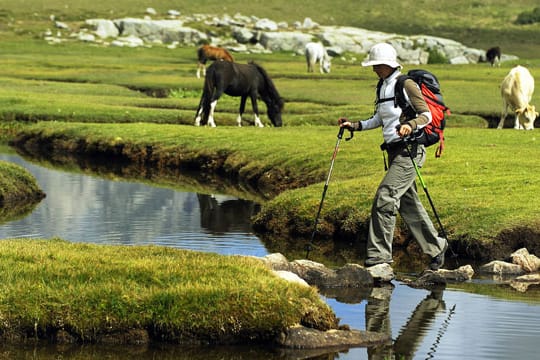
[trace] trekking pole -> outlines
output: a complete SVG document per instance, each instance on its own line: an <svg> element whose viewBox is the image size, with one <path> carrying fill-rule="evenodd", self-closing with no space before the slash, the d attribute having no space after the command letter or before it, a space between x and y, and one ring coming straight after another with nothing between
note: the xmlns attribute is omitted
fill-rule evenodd
<svg viewBox="0 0 540 360"><path fill-rule="evenodd" d="M409 156L412 162L419 180L433 211L435 217L439 226L440 232L446 241L448 241L448 237L433 202L428 190L427 186L424 180L421 175L419 168L415 161L410 148L411 145L409 140L405 140L406 144L406 148ZM457 257L453 250L449 247L452 253L452 257Z"/></svg>
<svg viewBox="0 0 540 360"><path fill-rule="evenodd" d="M311 250L313 245L313 241L317 230L317 226L319 221L319 218L323 204L328 187L330 178L333 170L335 158L336 158L340 142L343 136L344 131L346 127L340 127L337 137L335 148L332 156L331 161L330 167L324 187L316 218L315 217L314 227L310 241L306 247L306 259L308 259ZM353 136L352 130L351 131L351 136L345 140L350 140Z"/></svg>
<svg viewBox="0 0 540 360"><path fill-rule="evenodd" d="M435 217L438 223L441 232L443 236L446 240L448 240L447 236L441 221L430 195L429 194L427 186L424 180L421 175L419 168L416 163L410 149L410 143L406 142L407 144L406 149L407 147L407 151L415 169L417 175L420 181L422 187L425 193L432 208Z"/></svg>

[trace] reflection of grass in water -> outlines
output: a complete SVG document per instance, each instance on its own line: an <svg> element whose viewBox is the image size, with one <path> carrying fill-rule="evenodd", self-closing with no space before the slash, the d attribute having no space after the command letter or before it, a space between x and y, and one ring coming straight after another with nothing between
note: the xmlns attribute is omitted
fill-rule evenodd
<svg viewBox="0 0 540 360"><path fill-rule="evenodd" d="M8 206L4 206L0 207L0 224L8 223L9 222L22 219L31 213L40 202L34 202L32 203L23 203L11 204Z"/></svg>
<svg viewBox="0 0 540 360"><path fill-rule="evenodd" d="M511 301L520 301L537 305L540 305L540 285L531 285L526 292L522 292L518 291L507 284L478 283L476 280L472 282L462 283L453 283L448 285L447 290L456 289L458 290L476 294L484 295L500 299Z"/></svg>

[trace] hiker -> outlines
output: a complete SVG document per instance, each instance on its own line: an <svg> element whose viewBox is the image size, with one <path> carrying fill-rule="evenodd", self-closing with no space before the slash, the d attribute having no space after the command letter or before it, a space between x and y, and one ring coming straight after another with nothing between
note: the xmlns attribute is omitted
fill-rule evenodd
<svg viewBox="0 0 540 360"><path fill-rule="evenodd" d="M426 151L424 145L413 142L408 148L404 139L418 129L431 121L431 114L416 83L411 80L406 80L403 89L407 99L416 111L416 118L406 120L402 110L395 102L394 90L397 78L400 74L401 65L397 61L396 51L390 44L380 43L371 47L367 60L362 62L362 66L372 66L380 81L374 115L366 120L352 122L345 118L339 118L339 125L353 131L362 131L382 127L384 142L380 148L388 153L388 166L387 171L377 190L372 207L367 244L367 257L365 261L366 267L384 263L392 264L392 244L397 212L401 215L409 230L425 254L431 256L430 268L437 271L444 263L444 256L448 246L447 240L439 236L419 198L416 187L416 172L411 156L420 168L425 161Z"/></svg>

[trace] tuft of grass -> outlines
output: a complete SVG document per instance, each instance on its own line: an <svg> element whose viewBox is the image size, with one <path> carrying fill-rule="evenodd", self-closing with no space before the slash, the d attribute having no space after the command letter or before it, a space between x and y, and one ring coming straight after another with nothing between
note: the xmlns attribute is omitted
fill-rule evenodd
<svg viewBox="0 0 540 360"><path fill-rule="evenodd" d="M20 203L28 202L33 203L37 202L42 199L45 195L39 187L35 178L24 168L16 164L4 161L0 161L0 208L13 207Z"/></svg>
<svg viewBox="0 0 540 360"><path fill-rule="evenodd" d="M260 260L245 257L225 256L152 246L133 247L123 246L106 246L70 243L59 239L46 240L0 240L1 263L0 268L4 281L0 285L0 327L3 334L21 333L30 336L49 336L62 329L80 341L91 342L108 333L139 329L146 329L157 339L176 341L186 338L217 342L223 339L267 339L287 327L301 322L304 315L309 312L324 323L333 316L328 306L321 301L315 289L289 283L273 275Z"/></svg>

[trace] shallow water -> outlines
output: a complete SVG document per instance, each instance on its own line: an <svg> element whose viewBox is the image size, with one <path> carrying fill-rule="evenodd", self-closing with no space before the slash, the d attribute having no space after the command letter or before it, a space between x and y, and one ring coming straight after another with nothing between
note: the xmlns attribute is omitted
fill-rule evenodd
<svg viewBox="0 0 540 360"><path fill-rule="evenodd" d="M540 303L539 299L519 300L508 300L466 292L449 286L445 291L432 293L395 282L393 287L376 289L368 294L353 289L343 293L335 291L321 295L335 311L342 324L348 324L351 328L386 332L392 336L392 343L374 349L356 348L329 354L317 352L268 349L255 346L247 347L190 348L175 346L152 348L90 346L0 347L0 358L67 359L348 359L388 359L395 358L418 359L509 359L537 359L538 340L540 336ZM269 252L250 228L249 217L259 209L256 203L221 194L204 195L119 180L108 180L93 176L50 169L27 161L15 154L0 154L0 159L21 164L32 173L47 196L28 216L0 225L0 238L48 238L57 236L70 241L133 245L151 244L219 253L264 256ZM516 292L508 287L509 298ZM486 280L474 280L480 284Z"/></svg>

